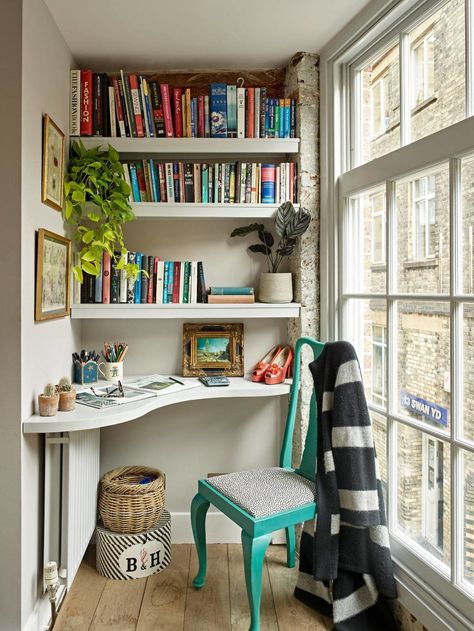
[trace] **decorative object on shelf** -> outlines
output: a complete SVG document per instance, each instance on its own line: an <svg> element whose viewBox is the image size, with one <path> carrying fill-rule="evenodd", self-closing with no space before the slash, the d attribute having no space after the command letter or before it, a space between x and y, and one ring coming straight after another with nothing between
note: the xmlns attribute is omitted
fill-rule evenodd
<svg viewBox="0 0 474 631"><path fill-rule="evenodd" d="M265 378L265 374L273 360L278 354L282 350L282 345L276 345L256 364L251 374L251 380L254 382L264 382Z"/></svg>
<svg viewBox="0 0 474 631"><path fill-rule="evenodd" d="M87 351L83 349L80 353L73 353L72 357L73 359L73 366L74 380L76 383L83 384L96 383L98 379L98 361L100 356L95 350Z"/></svg>
<svg viewBox="0 0 474 631"><path fill-rule="evenodd" d="M106 381L110 381L113 383L120 383L123 379L123 360L128 350L128 345L124 343L113 343L105 342L104 345L103 356L105 361L98 364L99 371Z"/></svg>
<svg viewBox="0 0 474 631"><path fill-rule="evenodd" d="M55 416L58 410L59 396L54 385L49 382L45 387L43 393L38 396L38 403L39 415L48 417Z"/></svg>
<svg viewBox="0 0 474 631"><path fill-rule="evenodd" d="M125 466L108 472L101 478L98 505L101 521L108 530L121 533L140 533L155 528L164 509L165 501L165 474L160 470L142 466Z"/></svg>
<svg viewBox="0 0 474 631"><path fill-rule="evenodd" d="M70 314L70 277L71 241L62 236L41 228L38 232L36 277L36 293L35 320L38 321L66 316Z"/></svg>
<svg viewBox="0 0 474 631"><path fill-rule="evenodd" d="M261 275L259 293L259 301L269 303L290 303L293 298L291 273L278 273L278 269L284 258L292 254L297 244L297 240L308 228L311 218L309 212L301 207L297 212L291 202L285 202L278 208L275 218L275 231L279 239L275 251L271 250L276 242L272 234L266 230L264 225L260 223L253 223L247 226L234 229L230 237L238 236L243 237L257 231L260 243L249 246L248 251L264 254L267 260L268 272Z"/></svg>
<svg viewBox="0 0 474 631"><path fill-rule="evenodd" d="M123 364L122 360L117 362L100 362L98 365L98 370L105 380L113 383L117 383L123 380Z"/></svg>
<svg viewBox="0 0 474 631"><path fill-rule="evenodd" d="M118 152L110 145L107 151L101 151L98 146L87 150L80 140L71 142L72 156L69 163L66 181L64 185L65 197L64 219L74 227L76 240L80 249L79 263L73 267L75 278L83 283L83 271L96 278L100 274L103 254L107 253L112 259L117 270L124 270L127 277L136 277L140 269L133 263L127 263L123 257L126 251L123 234L122 225L134 219L134 214L129 202L130 188L123 178L123 171Z"/></svg>
<svg viewBox="0 0 474 631"><path fill-rule="evenodd" d="M183 323L183 376L200 376L204 374L232 376L243 376L244 372L243 351L243 323L222 324L216 323L197 324Z"/></svg>
<svg viewBox="0 0 474 631"><path fill-rule="evenodd" d="M58 211L62 211L63 207L64 158L64 152L65 138L64 134L60 129L46 113L43 118L43 146L42 169L42 201Z"/></svg>
<svg viewBox="0 0 474 631"><path fill-rule="evenodd" d="M265 372L264 380L267 385L273 385L282 383L286 378L291 376L291 372L293 356L293 351L291 346L283 346L272 360Z"/></svg>
<svg viewBox="0 0 474 631"><path fill-rule="evenodd" d="M136 535L125 535L109 531L101 526L96 527L96 567L98 572L107 578L118 580L127 580L146 577L157 573L167 567L171 560L171 520L169 512L164 509L156 526L152 529Z"/></svg>
<svg viewBox="0 0 474 631"><path fill-rule="evenodd" d="M62 377L57 385L56 390L59 395L58 411L71 411L75 409L76 391L72 386L70 379L67 377Z"/></svg>

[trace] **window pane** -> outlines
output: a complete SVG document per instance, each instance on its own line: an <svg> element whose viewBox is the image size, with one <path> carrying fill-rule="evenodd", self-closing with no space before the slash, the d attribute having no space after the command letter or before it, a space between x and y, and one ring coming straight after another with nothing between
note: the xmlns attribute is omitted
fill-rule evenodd
<svg viewBox="0 0 474 631"><path fill-rule="evenodd" d="M470 304L464 304L463 311L464 322L463 329L464 347L463 351L464 355L463 369L463 415L464 419L463 428L464 436L469 439L474 441L474 305Z"/></svg>
<svg viewBox="0 0 474 631"><path fill-rule="evenodd" d="M387 470L388 472L387 463L386 432L386 420L384 416L375 412L371 412L371 416L375 449L378 463L379 465L380 477L384 494L385 509L387 510L388 503L387 500L387 491L388 483Z"/></svg>
<svg viewBox="0 0 474 631"><path fill-rule="evenodd" d="M441 429L449 429L450 391L450 312L449 305L444 303L412 302L399 302L397 307L398 319L398 388L399 394L398 411L405 415Z"/></svg>
<svg viewBox="0 0 474 631"><path fill-rule="evenodd" d="M361 71L361 137L360 158L360 162L363 163L385 154L400 146L400 101L399 78L399 48L397 44L388 48Z"/></svg>
<svg viewBox="0 0 474 631"><path fill-rule="evenodd" d="M450 571L449 565L451 553L450 548L450 455L449 444L438 440L419 431L397 422L397 531L420 546L419 550L428 555L433 563L446 573Z"/></svg>
<svg viewBox="0 0 474 631"><path fill-rule="evenodd" d="M447 165L443 165L434 172L416 174L406 179L398 181L396 186L397 222L398 280L398 289L400 293L449 293L449 171Z"/></svg>
<svg viewBox="0 0 474 631"><path fill-rule="evenodd" d="M352 300L347 301L345 309L345 318L344 337L353 344L357 352L361 368L366 396L368 401L384 407L386 403L386 304L384 300Z"/></svg>
<svg viewBox="0 0 474 631"><path fill-rule="evenodd" d="M464 522L465 526L464 533L464 560L463 567L464 571L463 575L465 580L474 588L474 455L465 451L463 454L464 479L463 500Z"/></svg>
<svg viewBox="0 0 474 631"><path fill-rule="evenodd" d="M416 140L459 121L465 117L465 71L464 0L451 0L412 31L410 35L411 55L411 128L412 140Z"/></svg>
<svg viewBox="0 0 474 631"><path fill-rule="evenodd" d="M386 219L385 186L377 188L348 198L348 215L346 241L347 260L346 290L352 292L375 293L384 293L386 278L385 266L386 258Z"/></svg>
<svg viewBox="0 0 474 631"><path fill-rule="evenodd" d="M463 272L463 293L474 294L474 155L466 159L462 160L461 172L462 184L462 221Z"/></svg>

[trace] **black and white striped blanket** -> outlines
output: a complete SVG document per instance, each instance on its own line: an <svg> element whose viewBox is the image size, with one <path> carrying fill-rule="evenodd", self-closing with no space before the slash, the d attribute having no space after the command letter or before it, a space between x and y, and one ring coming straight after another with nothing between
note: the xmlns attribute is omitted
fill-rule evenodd
<svg viewBox="0 0 474 631"><path fill-rule="evenodd" d="M335 342L326 344L319 358L310 364L315 386L318 414L316 486L317 518L304 524L301 543L299 575L295 594L300 600L333 618L335 631L389 631L397 628L387 599L396 598L397 592L393 572L382 490L374 446L371 423L356 352L348 342Z"/></svg>

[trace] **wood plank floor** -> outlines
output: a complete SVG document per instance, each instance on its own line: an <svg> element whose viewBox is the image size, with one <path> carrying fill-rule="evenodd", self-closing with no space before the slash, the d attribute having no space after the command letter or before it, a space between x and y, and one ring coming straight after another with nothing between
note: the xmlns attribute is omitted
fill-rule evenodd
<svg viewBox="0 0 474 631"><path fill-rule="evenodd" d="M249 616L243 569L241 545L214 544L208 546L208 570L206 584L202 590L196 592L191 583L197 568L197 559L193 545L173 545L172 563L164 571L148 578L129 581L116 581L103 578L95 571L95 547L89 547L72 587L61 608L54 631L133 631L248 631ZM269 546L264 567L261 613L261 631L325 631L331 629L330 621L304 605L293 597L297 571L286 568L286 548L282 546Z"/></svg>

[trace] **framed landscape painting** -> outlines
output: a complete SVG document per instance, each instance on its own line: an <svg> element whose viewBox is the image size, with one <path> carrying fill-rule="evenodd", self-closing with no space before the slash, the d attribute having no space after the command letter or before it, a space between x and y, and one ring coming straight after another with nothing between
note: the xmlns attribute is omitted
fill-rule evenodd
<svg viewBox="0 0 474 631"><path fill-rule="evenodd" d="M38 229L37 255L35 320L39 321L47 319L63 317L70 314L70 276L71 254L71 240L44 229Z"/></svg>
<svg viewBox="0 0 474 631"><path fill-rule="evenodd" d="M46 113L43 119L43 149L42 172L42 201L61 212L63 205L64 159L64 149L65 139L64 134Z"/></svg>
<svg viewBox="0 0 474 631"><path fill-rule="evenodd" d="M244 372L243 359L243 323L223 324L192 324L184 323L183 328L183 376L217 375L234 376L243 376Z"/></svg>

